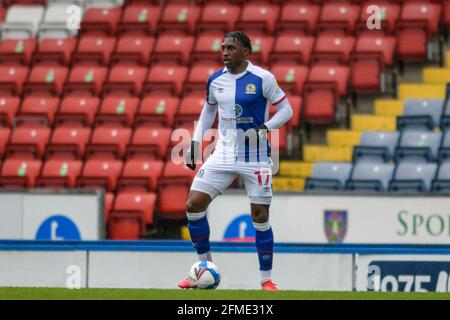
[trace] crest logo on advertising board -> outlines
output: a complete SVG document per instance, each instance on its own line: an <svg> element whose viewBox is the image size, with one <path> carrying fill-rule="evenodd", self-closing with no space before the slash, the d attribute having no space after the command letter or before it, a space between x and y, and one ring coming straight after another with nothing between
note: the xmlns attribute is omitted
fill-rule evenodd
<svg viewBox="0 0 450 320"><path fill-rule="evenodd" d="M347 210L324 210L324 224L325 232L327 239L329 243L342 243L345 237L347 230Z"/></svg>
<svg viewBox="0 0 450 320"><path fill-rule="evenodd" d="M240 215L231 221L227 227L224 234L223 239L224 241L243 242L253 242L255 238L255 231L250 213L246 213Z"/></svg>
<svg viewBox="0 0 450 320"><path fill-rule="evenodd" d="M50 217L43 221L37 231L35 238L37 240L81 240L80 233L75 223L69 218L65 216L56 214Z"/></svg>

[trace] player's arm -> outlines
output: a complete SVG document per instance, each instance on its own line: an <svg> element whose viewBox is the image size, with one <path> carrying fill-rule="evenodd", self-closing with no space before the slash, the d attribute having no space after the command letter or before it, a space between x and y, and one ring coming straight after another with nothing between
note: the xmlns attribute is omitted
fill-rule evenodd
<svg viewBox="0 0 450 320"><path fill-rule="evenodd" d="M286 95L278 85L275 78L270 72L264 79L263 88L263 93L266 98L274 105L277 110L273 117L259 127L258 129L265 129L269 131L280 128L285 124L292 118L293 112L292 108L286 96Z"/></svg>
<svg viewBox="0 0 450 320"><path fill-rule="evenodd" d="M187 151L185 156L186 166L194 171L196 168L196 162L199 158L200 152L200 144L206 131L211 128L214 122L217 112L217 105L212 105L206 102L203 108L195 129L193 137L190 148Z"/></svg>
<svg viewBox="0 0 450 320"><path fill-rule="evenodd" d="M293 115L293 111L291 106L286 96L282 101L275 105L275 107L277 111L273 116L273 117L266 122L265 125L269 131L280 128L281 127L285 124L291 119Z"/></svg>

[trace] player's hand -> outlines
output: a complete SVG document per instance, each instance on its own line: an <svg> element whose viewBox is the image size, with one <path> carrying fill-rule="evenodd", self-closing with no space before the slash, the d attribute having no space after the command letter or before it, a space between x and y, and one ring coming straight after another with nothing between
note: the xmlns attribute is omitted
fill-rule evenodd
<svg viewBox="0 0 450 320"><path fill-rule="evenodd" d="M196 141L191 141L191 145L188 149L185 154L185 163L187 167L194 171L195 171L196 167L196 162L198 158L200 146L200 143Z"/></svg>
<svg viewBox="0 0 450 320"><path fill-rule="evenodd" d="M268 127L264 124L261 125L255 128L255 130L259 139L263 139L268 136L267 135L269 131Z"/></svg>

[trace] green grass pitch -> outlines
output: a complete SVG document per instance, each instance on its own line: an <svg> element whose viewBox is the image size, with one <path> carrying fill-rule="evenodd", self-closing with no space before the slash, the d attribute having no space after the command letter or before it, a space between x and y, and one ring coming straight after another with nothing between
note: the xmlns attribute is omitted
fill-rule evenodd
<svg viewBox="0 0 450 320"><path fill-rule="evenodd" d="M393 300L425 300L429 299L438 300L450 300L450 293L402 293L376 292L341 292L299 291L288 291L268 292L253 290L186 290L176 289L172 290L162 289L75 289L53 288L0 288L0 300L11 299L17 300L21 299L66 300L176 300L272 300L276 299L285 300Z"/></svg>

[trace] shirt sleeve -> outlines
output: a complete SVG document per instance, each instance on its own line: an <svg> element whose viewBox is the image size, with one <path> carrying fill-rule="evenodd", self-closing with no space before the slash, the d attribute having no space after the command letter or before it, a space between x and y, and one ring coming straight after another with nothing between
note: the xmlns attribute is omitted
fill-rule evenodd
<svg viewBox="0 0 450 320"><path fill-rule="evenodd" d="M274 75L272 73L268 73L266 77L264 78L263 83L263 93L264 97L270 101L273 105L276 105L282 101L286 98L286 95L280 87L279 87Z"/></svg>
<svg viewBox="0 0 450 320"><path fill-rule="evenodd" d="M213 124L216 117L217 111L217 106L215 105L211 105L207 103L205 103L203 108L199 119L195 128L194 133L193 140L199 142L201 142L206 131L211 128Z"/></svg>
<svg viewBox="0 0 450 320"><path fill-rule="evenodd" d="M216 105L217 103L217 101L214 96L214 90L212 90L212 80L210 77L207 82L206 89L206 102L210 105Z"/></svg>

